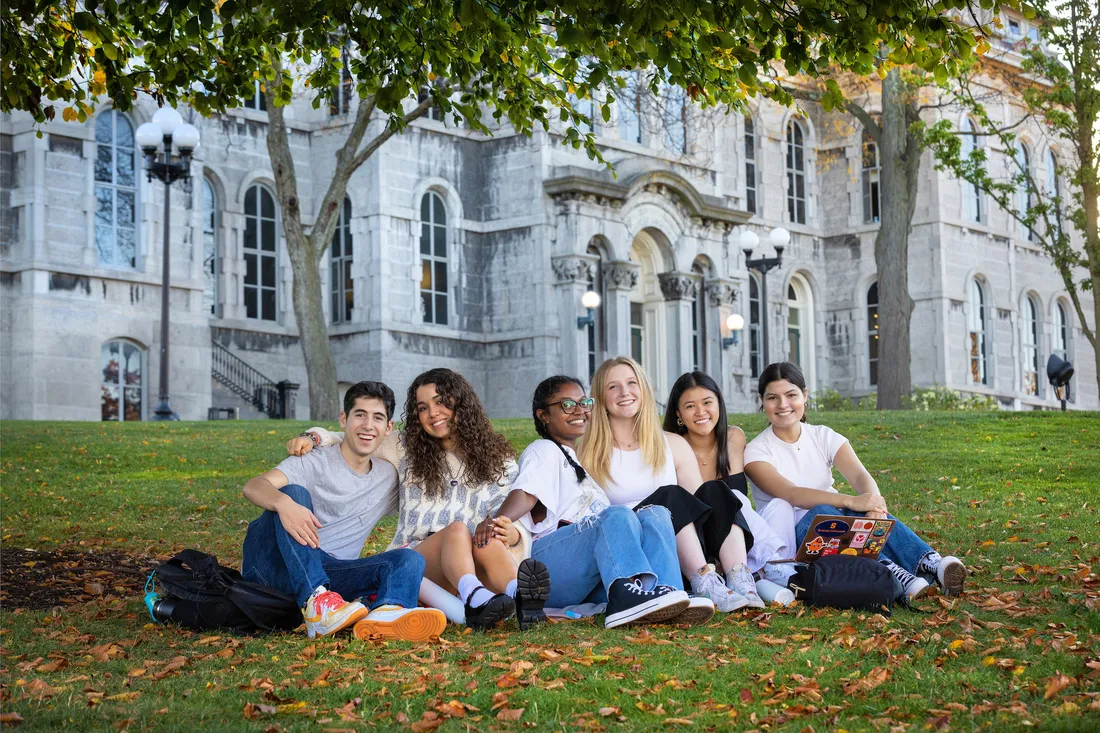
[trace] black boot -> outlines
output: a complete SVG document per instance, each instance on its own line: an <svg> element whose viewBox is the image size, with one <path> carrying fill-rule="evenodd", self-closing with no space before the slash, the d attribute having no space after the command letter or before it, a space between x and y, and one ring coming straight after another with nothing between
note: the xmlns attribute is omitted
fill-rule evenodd
<svg viewBox="0 0 1100 733"><path fill-rule="evenodd" d="M518 623L521 630L525 630L534 625L545 621L546 617L543 609L550 592L550 577L547 567L540 561L529 557L520 563L517 573L517 589L515 602Z"/></svg>
<svg viewBox="0 0 1100 733"><path fill-rule="evenodd" d="M512 598L505 594L497 594L478 607L471 607L468 600L464 605L466 623L469 628L476 630L482 630L490 628L511 617L515 611L515 603ZM476 588L471 597L476 593ZM484 587L479 585L479 589Z"/></svg>

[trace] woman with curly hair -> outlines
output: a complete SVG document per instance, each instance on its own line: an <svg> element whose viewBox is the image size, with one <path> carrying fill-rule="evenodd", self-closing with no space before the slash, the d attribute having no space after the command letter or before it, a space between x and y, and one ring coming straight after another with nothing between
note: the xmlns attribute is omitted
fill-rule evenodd
<svg viewBox="0 0 1100 733"><path fill-rule="evenodd" d="M389 548L412 547L426 558L425 578L460 597L465 605L466 623L473 627L488 627L511 616L520 604L523 624L541 618L541 610L549 591L549 576L543 564L529 558L517 565L510 550L525 539L510 522L495 522L491 541L474 546L472 534L480 522L484 522L506 497L517 471L514 453L506 438L493 430L480 400L465 377L449 369L438 368L421 373L408 388L403 417L405 428L400 437L390 437L379 450L379 456L394 463L399 473L399 508L397 530ZM341 434L312 428L287 446L293 455L343 439Z"/></svg>

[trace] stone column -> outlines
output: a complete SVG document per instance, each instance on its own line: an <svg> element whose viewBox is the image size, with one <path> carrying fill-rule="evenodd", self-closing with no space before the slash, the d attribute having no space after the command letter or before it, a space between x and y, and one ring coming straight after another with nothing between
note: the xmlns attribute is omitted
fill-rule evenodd
<svg viewBox="0 0 1100 733"><path fill-rule="evenodd" d="M637 286L639 279L639 266L627 261L608 262L604 268L604 282L607 296L604 304L607 333L607 357L631 354L630 331L630 293Z"/></svg>
<svg viewBox="0 0 1100 733"><path fill-rule="evenodd" d="M739 335L738 345L722 349L722 340L733 335L725 330L725 320L730 313L737 312L736 304L739 298L739 285L731 280L716 279L705 282L708 325L714 323L714 331L708 330L708 334L715 334L712 338L714 356L708 360L708 373L714 376L726 397L728 410L733 403L734 394L743 390L743 381L735 378L734 373L740 374L745 371L748 331L748 314L743 312L746 327Z"/></svg>
<svg viewBox="0 0 1100 733"><path fill-rule="evenodd" d="M586 314L581 304L581 297L589 286L589 281L593 274L593 265L592 258L576 255L553 257L551 263L555 278L554 288L559 319L559 332L561 340L561 357L562 373L584 377L588 375L587 363L587 329L577 328L577 317Z"/></svg>
<svg viewBox="0 0 1100 733"><path fill-rule="evenodd" d="M692 327L692 302L697 296L698 280L689 273L675 272L667 272L658 274L659 285L666 303L667 343L667 375L668 385L661 385L662 390L670 386L683 373L691 370L693 358ZM658 401L663 401L668 395L664 394L658 396Z"/></svg>

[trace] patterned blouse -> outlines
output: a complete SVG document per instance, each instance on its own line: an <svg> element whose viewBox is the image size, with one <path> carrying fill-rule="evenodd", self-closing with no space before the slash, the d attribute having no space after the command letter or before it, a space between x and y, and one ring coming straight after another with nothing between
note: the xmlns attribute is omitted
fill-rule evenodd
<svg viewBox="0 0 1100 733"><path fill-rule="evenodd" d="M495 482L472 485L468 483L463 462L451 452L446 455L448 475L443 496L433 499L427 497L423 488L408 480L408 461L404 443L394 431L384 440L376 456L394 464L398 468L399 484L399 507L396 534L387 549L414 547L429 536L456 521L462 521L472 532L483 519L498 508L507 496L519 470L515 459L509 459L504 466L502 476ZM308 429L321 437L321 446L341 442L344 434L313 427Z"/></svg>

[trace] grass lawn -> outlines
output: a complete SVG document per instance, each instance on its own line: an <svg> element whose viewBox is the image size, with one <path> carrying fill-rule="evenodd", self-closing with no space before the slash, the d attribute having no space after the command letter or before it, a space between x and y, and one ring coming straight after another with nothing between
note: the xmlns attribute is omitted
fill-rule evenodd
<svg viewBox="0 0 1100 733"><path fill-rule="evenodd" d="M917 604L926 614L897 610L893 617L803 608L722 616L704 627L605 630L589 622L568 622L520 634L514 627L475 636L450 626L439 644L367 645L347 636L313 641L294 634L248 638L195 634L150 623L138 592L151 558L194 546L237 566L246 523L258 513L239 494L244 481L281 460L285 440L307 425L287 422L225 422L165 424L3 423L0 485L3 586L0 590L0 710L29 730L248 730L327 731L409 728L416 730L627 730L664 728L789 730L1100 729L1100 416L1054 413L842 413L817 416L847 436L881 485L892 509L943 553L959 555L973 572L963 599L928 597ZM535 437L528 420L497 421L518 450ZM392 517L374 531L367 550L383 549L393 531ZM764 426L760 415L734 417L751 437ZM40 601L61 588L63 603ZM24 553L23 549L94 555Z"/></svg>

